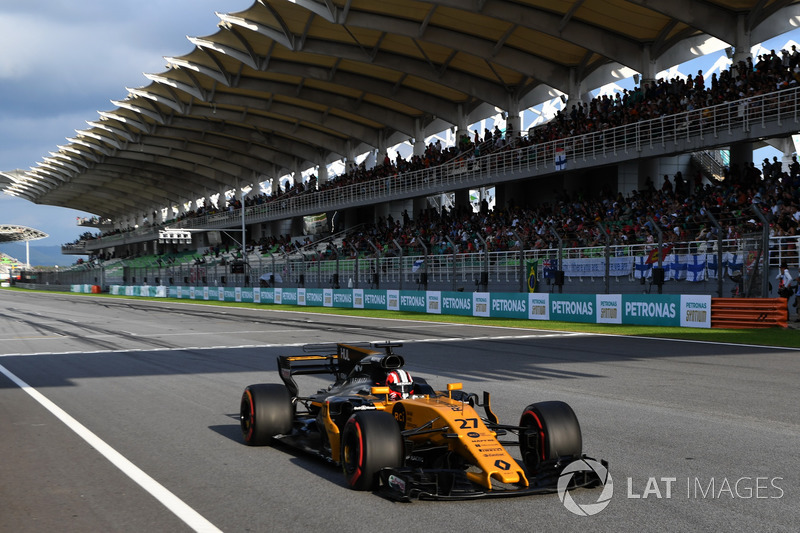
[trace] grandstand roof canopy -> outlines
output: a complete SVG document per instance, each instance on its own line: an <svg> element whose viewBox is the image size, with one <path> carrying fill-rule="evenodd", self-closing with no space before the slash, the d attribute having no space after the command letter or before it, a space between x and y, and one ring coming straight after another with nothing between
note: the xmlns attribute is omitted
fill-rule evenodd
<svg viewBox="0 0 800 533"><path fill-rule="evenodd" d="M222 15L215 34L189 40L196 46L188 55L167 58L167 71L148 75L149 85L128 89L128 96L108 110L29 171L5 174L11 184L0 184L9 193L40 203L72 208L115 220L200 198L396 143L479 121L502 110L521 110L564 94L580 94L636 72L646 76L711 51L744 42L748 46L793 29L800 18L800 0L283 0L258 0L245 11Z"/></svg>
<svg viewBox="0 0 800 533"><path fill-rule="evenodd" d="M0 224L0 243L23 241L28 241L42 239L48 237L48 234L38 230L23 226L15 225Z"/></svg>

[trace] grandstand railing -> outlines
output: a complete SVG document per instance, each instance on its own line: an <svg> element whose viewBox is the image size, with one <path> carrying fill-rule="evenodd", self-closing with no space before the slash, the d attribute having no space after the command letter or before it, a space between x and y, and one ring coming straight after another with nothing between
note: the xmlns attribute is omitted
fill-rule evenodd
<svg viewBox="0 0 800 533"><path fill-rule="evenodd" d="M279 287L336 288L357 288L457 290L527 291L527 264L532 261L544 266L543 260L555 260L561 265L593 263L595 267L606 258L624 266L624 270L617 269L611 276L619 282L624 279L631 283L615 283L613 292L639 292L643 289L638 285L636 261L640 263L657 248L658 244L609 245L607 257L605 246L562 249L560 259L558 249L489 252L487 256L482 253L441 253L422 255L405 250L403 256L370 256L326 258L317 253L291 254L276 253L271 255L254 254L248 257L244 273L234 273L234 259L226 256L226 263L194 263L149 265L143 259L127 263L119 259L102 266L88 265L81 271L37 272L42 283L67 285L81 283L112 285L249 286L266 286L274 275L274 285ZM735 262L747 261L747 253L752 250L743 239L724 239L719 250L717 240L665 243L665 254L704 257L717 265L722 264L711 257L718 254L739 254ZM797 269L800 238L793 237L774 237L769 240L771 267L787 262L792 269ZM564 290L603 292L604 270L595 268L591 273L574 275L574 279L568 279ZM681 291L697 289L706 293L717 291L716 285L688 284L681 285ZM543 280L547 274L540 267L538 279ZM482 285L482 275L485 271L487 286ZM653 267L656 262L650 256L649 262ZM729 285L734 282L725 277Z"/></svg>
<svg viewBox="0 0 800 533"><path fill-rule="evenodd" d="M736 130L747 133L755 127L775 122L780 125L786 120L796 125L800 116L800 88L784 90L675 114L544 143L496 152L472 159L454 161L432 168L396 174L392 177L314 191L290 193L266 203L245 208L246 222L250 223L328 211L342 206L368 204L391 198L416 196L429 192L457 189L472 185L501 181L504 176L515 179L521 175L532 175L541 171L556 172L556 155L568 161L590 162L600 164L617 160L621 154L639 153L648 148L666 148L684 141L711 139L710 145L724 133L730 133ZM176 227L234 227L241 222L241 210L232 210L209 215L184 219L171 224Z"/></svg>

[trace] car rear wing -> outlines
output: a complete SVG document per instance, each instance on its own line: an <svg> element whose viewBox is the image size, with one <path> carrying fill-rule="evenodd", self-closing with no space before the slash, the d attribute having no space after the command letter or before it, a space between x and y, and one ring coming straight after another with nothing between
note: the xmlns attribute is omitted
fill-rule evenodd
<svg viewBox="0 0 800 533"><path fill-rule="evenodd" d="M333 374L337 380L346 379L352 374L361 370L366 366L376 367L384 370L388 370L402 367L404 363L402 356L393 353L391 349L401 344L383 343L374 346L384 348L385 352L378 351L362 345L339 343L335 344L336 354L318 355L278 356L278 362L279 374L292 396L296 397L299 393L299 388L292 376L299 375L322 374ZM303 351L316 348L331 349L334 345L308 345Z"/></svg>

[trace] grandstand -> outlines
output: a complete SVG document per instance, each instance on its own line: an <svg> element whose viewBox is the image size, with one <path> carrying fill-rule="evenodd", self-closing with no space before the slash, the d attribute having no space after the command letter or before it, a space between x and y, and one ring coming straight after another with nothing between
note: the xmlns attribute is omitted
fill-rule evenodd
<svg viewBox="0 0 800 533"><path fill-rule="evenodd" d="M755 44L791 29L800 12L798 1L674 2L656 7L636 2L392 2L268 0L239 13L221 14L218 33L191 41L196 48L184 57L168 58L168 71L147 76L151 85L129 90L128 97L31 171L10 173L6 192L35 202L70 207L98 215L82 224L104 232L64 246L62 251L94 257L75 274L104 283L325 286L524 290L527 263L537 263L544 287L586 292L656 290L726 294L745 285L757 293L768 286L756 265L771 250L770 265L785 259L797 266L796 226L773 230L782 215L790 226L798 200L790 159L800 111L793 49L767 55L766 66L750 54ZM726 49L731 65L713 76L661 80L660 72L699 55ZM767 140L787 155L775 175L751 176L753 148ZM632 78L637 86L617 99L590 93L620 78ZM598 209L579 224L556 208L576 203ZM548 120L532 117L531 109L544 105L561 108ZM664 191L665 183L679 174L686 177L681 193ZM624 218L609 207L640 202ZM685 209L679 225L663 215ZM744 194L731 209L727 200L735 190ZM703 263L702 278L687 279ZM713 210L703 202L722 197Z"/></svg>

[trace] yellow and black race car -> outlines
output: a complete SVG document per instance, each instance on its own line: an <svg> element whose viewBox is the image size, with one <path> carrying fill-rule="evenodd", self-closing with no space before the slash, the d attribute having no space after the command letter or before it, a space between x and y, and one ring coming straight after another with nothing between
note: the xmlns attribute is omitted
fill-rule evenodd
<svg viewBox="0 0 800 533"><path fill-rule="evenodd" d="M401 502L416 499L465 499L555 492L561 482L563 488L592 487L604 484L608 463L592 461L600 468L570 468L567 477L560 474L574 461L590 459L582 454L582 436L578 421L569 404L554 400L526 406L517 425L500 424L491 409L490 396L486 391L482 397L464 392L460 383L448 383L446 391L436 391L421 378L411 380L401 356L393 352L400 344L382 343L367 347L337 343L335 352L327 355L278 356L278 367L283 384L258 384L247 386L240 403L241 428L246 445L267 445L274 438L342 466L348 485L357 490L375 490L387 497ZM294 376L326 373L336 377L332 385L309 396L301 395ZM519 445L521 465L505 448ZM499 437L512 433L517 439L502 442ZM486 416L479 416L474 406L483 407Z"/></svg>

